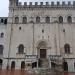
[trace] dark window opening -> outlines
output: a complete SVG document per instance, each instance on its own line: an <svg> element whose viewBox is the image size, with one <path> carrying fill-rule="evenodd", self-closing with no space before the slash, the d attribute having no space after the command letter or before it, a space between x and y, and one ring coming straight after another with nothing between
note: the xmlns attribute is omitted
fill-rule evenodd
<svg viewBox="0 0 75 75"><path fill-rule="evenodd" d="M12 61L11 65L11 69L15 69L15 61Z"/></svg>
<svg viewBox="0 0 75 75"><path fill-rule="evenodd" d="M7 24L7 19L5 19L4 22L4 24Z"/></svg>
<svg viewBox="0 0 75 75"><path fill-rule="evenodd" d="M59 18L59 23L63 23L63 17L61 15Z"/></svg>
<svg viewBox="0 0 75 75"><path fill-rule="evenodd" d="M67 18L68 23L72 23L72 18L73 17L69 16Z"/></svg>
<svg viewBox="0 0 75 75"><path fill-rule="evenodd" d="M21 69L25 69L25 62L23 60L21 63Z"/></svg>
<svg viewBox="0 0 75 75"><path fill-rule="evenodd" d="M50 17L46 17L46 23L50 23Z"/></svg>
<svg viewBox="0 0 75 75"><path fill-rule="evenodd" d="M42 29L42 33L44 33L44 29Z"/></svg>
<svg viewBox="0 0 75 75"><path fill-rule="evenodd" d="M3 54L3 49L4 49L3 45L0 45L0 54Z"/></svg>
<svg viewBox="0 0 75 75"><path fill-rule="evenodd" d="M27 17L23 17L23 22L21 23L26 24L27 22Z"/></svg>
<svg viewBox="0 0 75 75"><path fill-rule="evenodd" d="M19 55L20 54L24 53L24 47L21 43L21 45L19 45L18 50Z"/></svg>
<svg viewBox="0 0 75 75"><path fill-rule="evenodd" d="M74 70L75 68L75 61L74 63Z"/></svg>
<svg viewBox="0 0 75 75"><path fill-rule="evenodd" d="M19 30L21 30L21 27L19 27Z"/></svg>
<svg viewBox="0 0 75 75"><path fill-rule="evenodd" d="M55 68L55 63L53 62L51 62L51 68Z"/></svg>
<svg viewBox="0 0 75 75"><path fill-rule="evenodd" d="M4 33L1 33L1 38L5 37L4 36Z"/></svg>
<svg viewBox="0 0 75 75"><path fill-rule="evenodd" d="M1 23L3 23L3 19L1 19Z"/></svg>
<svg viewBox="0 0 75 75"><path fill-rule="evenodd" d="M28 63L27 66L31 66L32 65Z"/></svg>
<svg viewBox="0 0 75 75"><path fill-rule="evenodd" d="M36 23L40 23L40 17L36 17Z"/></svg>
<svg viewBox="0 0 75 75"><path fill-rule="evenodd" d="M2 65L3 61L4 60L0 59L0 69L2 69Z"/></svg>
<svg viewBox="0 0 75 75"><path fill-rule="evenodd" d="M35 63L32 63L32 68L36 68L37 66L37 62L33 62Z"/></svg>
<svg viewBox="0 0 75 75"><path fill-rule="evenodd" d="M18 24L19 22L19 17L15 17L15 23Z"/></svg>
<svg viewBox="0 0 75 75"><path fill-rule="evenodd" d="M67 62L63 62L63 67L64 71L68 71L68 66Z"/></svg>
<svg viewBox="0 0 75 75"><path fill-rule="evenodd" d="M70 45L69 44L65 44L64 47L65 52L66 54L70 54Z"/></svg>

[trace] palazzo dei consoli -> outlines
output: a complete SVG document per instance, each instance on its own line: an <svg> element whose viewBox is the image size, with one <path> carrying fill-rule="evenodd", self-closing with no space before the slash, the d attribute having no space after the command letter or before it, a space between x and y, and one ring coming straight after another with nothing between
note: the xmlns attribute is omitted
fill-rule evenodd
<svg viewBox="0 0 75 75"><path fill-rule="evenodd" d="M50 2L46 2L45 4L42 2L41 1L39 5L36 1L34 5L31 1L28 5L27 2L24 2L23 6L20 1L16 0L9 0L9 10L8 17L0 17L0 69L18 69L31 70L44 68L52 68L56 69L61 70L72 72L75 72L75 2L74 0L72 4L69 0L66 4L64 1L61 4L58 0L56 4L54 2L48 3Z"/></svg>

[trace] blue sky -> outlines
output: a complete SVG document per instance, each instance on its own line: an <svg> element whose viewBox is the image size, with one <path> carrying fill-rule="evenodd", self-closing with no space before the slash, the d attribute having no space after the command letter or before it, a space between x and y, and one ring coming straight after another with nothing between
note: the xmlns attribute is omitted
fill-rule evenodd
<svg viewBox="0 0 75 75"><path fill-rule="evenodd" d="M0 3L0 17L4 17L8 16L8 11L9 13L8 9L9 5L9 0L1 0ZM25 2L23 1L28 2L39 2L40 1L41 2L42 1L44 2L49 1L47 2L56 1L54 2L58 1L62 2L63 0L24 0L20 0L18 1ZM73 0L64 0L64 1L68 2L66 1L75 1Z"/></svg>

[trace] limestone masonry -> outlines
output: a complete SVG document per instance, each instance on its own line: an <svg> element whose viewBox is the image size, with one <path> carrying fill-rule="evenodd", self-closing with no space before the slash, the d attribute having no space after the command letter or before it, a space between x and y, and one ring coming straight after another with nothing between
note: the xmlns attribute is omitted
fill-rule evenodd
<svg viewBox="0 0 75 75"><path fill-rule="evenodd" d="M36 1L34 5L31 1L29 4L29 6L25 1L23 5L17 0L9 0L9 13L8 17L0 17L0 69L22 69L27 70L44 69L51 69L62 70L71 72L75 72L75 2L74 0L72 4L69 0L68 4L63 1L62 3L58 2L56 4L53 2L50 3L46 2L47 3L40 2L40 4L39 5Z"/></svg>

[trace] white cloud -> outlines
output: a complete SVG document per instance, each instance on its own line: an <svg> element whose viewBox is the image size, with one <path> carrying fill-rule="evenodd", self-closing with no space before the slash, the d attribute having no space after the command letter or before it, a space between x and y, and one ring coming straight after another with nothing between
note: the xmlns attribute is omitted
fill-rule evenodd
<svg viewBox="0 0 75 75"><path fill-rule="evenodd" d="M9 6L8 2L9 4L8 0L1 0L0 3L0 16L8 16L8 7Z"/></svg>

